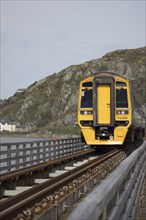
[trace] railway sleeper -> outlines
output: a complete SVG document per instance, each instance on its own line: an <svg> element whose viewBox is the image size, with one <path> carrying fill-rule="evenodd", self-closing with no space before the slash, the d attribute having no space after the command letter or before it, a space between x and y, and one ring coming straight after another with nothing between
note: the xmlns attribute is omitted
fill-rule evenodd
<svg viewBox="0 0 146 220"><path fill-rule="evenodd" d="M115 166L119 164L119 163L127 156L123 153L117 156L113 156L112 160L110 159L99 166L89 171L77 179L73 181L67 186L65 186L58 191L57 191L52 195L50 195L42 200L41 202L30 209L28 213L31 215L31 219L36 219L34 220L43 219L49 219L53 220L64 219L66 215L68 215L67 211L71 211L72 207L74 207L78 201L84 198L88 192L90 192L96 184L99 184L102 179L115 168ZM18 217L21 215L18 215L15 219L19 220L23 218ZM28 219L24 213L23 212L24 218L24 219ZM117 160L117 162L112 163L114 162L113 161Z"/></svg>

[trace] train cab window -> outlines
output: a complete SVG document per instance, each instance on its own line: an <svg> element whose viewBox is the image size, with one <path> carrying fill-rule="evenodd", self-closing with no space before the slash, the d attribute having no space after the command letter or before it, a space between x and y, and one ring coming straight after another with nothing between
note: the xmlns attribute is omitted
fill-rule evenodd
<svg viewBox="0 0 146 220"><path fill-rule="evenodd" d="M117 87L126 87L126 83L124 82L117 81L116 84Z"/></svg>
<svg viewBox="0 0 146 220"><path fill-rule="evenodd" d="M82 87L92 87L92 82L84 82L82 85Z"/></svg>
<svg viewBox="0 0 146 220"><path fill-rule="evenodd" d="M116 89L116 107L119 108L127 108L128 106L127 91L126 89L120 88L121 89Z"/></svg>
<svg viewBox="0 0 146 220"><path fill-rule="evenodd" d="M82 90L81 99L81 108L92 108L92 89L86 89L88 88Z"/></svg>

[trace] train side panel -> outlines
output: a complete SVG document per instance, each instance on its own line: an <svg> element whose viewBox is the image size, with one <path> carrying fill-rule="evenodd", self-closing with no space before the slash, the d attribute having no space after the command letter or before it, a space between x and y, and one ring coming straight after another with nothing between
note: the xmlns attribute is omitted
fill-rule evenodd
<svg viewBox="0 0 146 220"><path fill-rule="evenodd" d="M136 93L135 94L135 90L132 83L130 83L131 96L132 104L132 124L129 130L129 132L131 135L131 140L133 141L137 139L139 139L143 137L145 133L145 124L146 122L145 115L142 109L142 106Z"/></svg>

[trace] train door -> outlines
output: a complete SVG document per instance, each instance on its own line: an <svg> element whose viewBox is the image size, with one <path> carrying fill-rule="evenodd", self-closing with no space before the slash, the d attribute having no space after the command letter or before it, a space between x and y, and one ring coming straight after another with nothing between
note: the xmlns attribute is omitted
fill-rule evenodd
<svg viewBox="0 0 146 220"><path fill-rule="evenodd" d="M94 119L93 121L94 127L100 127L104 126L113 127L115 122L115 82L113 78L105 77L99 77L94 79L93 88L94 92L93 101L94 115Z"/></svg>
<svg viewBox="0 0 146 220"><path fill-rule="evenodd" d="M111 91L111 86L107 84L108 85L98 85L97 90L97 114L98 124L110 124L111 122L111 116L110 118L111 112L110 104L111 102L111 97L110 93L111 95L110 89Z"/></svg>

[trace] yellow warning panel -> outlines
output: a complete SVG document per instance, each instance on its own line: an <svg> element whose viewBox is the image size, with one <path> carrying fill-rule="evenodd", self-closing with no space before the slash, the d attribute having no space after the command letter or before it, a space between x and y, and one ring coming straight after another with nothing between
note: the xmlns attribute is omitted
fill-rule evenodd
<svg viewBox="0 0 146 220"><path fill-rule="evenodd" d="M98 124L110 124L110 110L111 112L110 105L110 85L98 85L97 90L97 112Z"/></svg>
<svg viewBox="0 0 146 220"><path fill-rule="evenodd" d="M124 135L124 131L122 130L118 130L117 133L118 138L119 137L123 137Z"/></svg>

